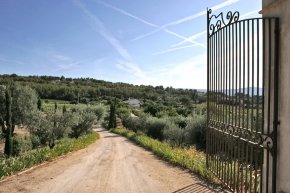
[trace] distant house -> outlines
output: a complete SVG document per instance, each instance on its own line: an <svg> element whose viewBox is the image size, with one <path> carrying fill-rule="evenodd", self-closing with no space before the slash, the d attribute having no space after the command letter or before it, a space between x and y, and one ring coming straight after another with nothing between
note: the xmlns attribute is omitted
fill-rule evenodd
<svg viewBox="0 0 290 193"><path fill-rule="evenodd" d="M59 80L52 80L51 82L55 84L58 84L62 81L58 79Z"/></svg>
<svg viewBox="0 0 290 193"><path fill-rule="evenodd" d="M140 105L140 101L137 99L132 99L130 98L126 101L124 102L134 107L138 107L139 109Z"/></svg>

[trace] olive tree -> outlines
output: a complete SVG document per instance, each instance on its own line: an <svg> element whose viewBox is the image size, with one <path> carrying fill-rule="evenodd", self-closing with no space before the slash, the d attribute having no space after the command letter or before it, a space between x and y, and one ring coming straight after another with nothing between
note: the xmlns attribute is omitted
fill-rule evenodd
<svg viewBox="0 0 290 193"><path fill-rule="evenodd" d="M185 128L185 133L186 138L185 140L187 144L194 145L199 149L205 149L206 137L206 127L207 129L206 121L206 117L203 115L197 115L192 117L187 121L187 125Z"/></svg>
<svg viewBox="0 0 290 193"><path fill-rule="evenodd" d="M94 111L97 118L97 121L100 121L105 115L106 111L106 107L104 105L100 104L98 104L98 105L94 107Z"/></svg>
<svg viewBox="0 0 290 193"><path fill-rule="evenodd" d="M79 112L77 116L75 117L77 122L72 128L70 135L72 137L77 138L82 135L85 134L86 134L92 131L92 128L94 123L97 118L95 114L92 112L82 111L84 112Z"/></svg>
<svg viewBox="0 0 290 193"><path fill-rule="evenodd" d="M7 116L6 105L6 101L5 94L6 90L9 90L11 97L12 103L11 101L12 127L12 134L13 134L15 126L16 125L23 124L27 124L27 122L31 117L37 110L37 104L38 98L37 94L34 90L27 86L23 86L19 84L15 83L12 84L7 86L0 86L0 119L2 127L3 133L5 133L4 124L4 122Z"/></svg>
<svg viewBox="0 0 290 193"><path fill-rule="evenodd" d="M37 110L37 106L38 98L36 91L27 86L23 86L16 84L12 87L11 91L13 100L12 105L12 115L13 113L12 123L14 126L20 124L25 124L32 114L34 112Z"/></svg>
<svg viewBox="0 0 290 193"><path fill-rule="evenodd" d="M28 123L28 128L30 132L33 136L38 138L42 146L43 145L48 145L52 149L55 145L55 141L67 136L71 132L71 128L76 124L75 122L76 118L74 113L68 112L64 113L50 113L44 114L46 113L39 112L32 117L29 124Z"/></svg>

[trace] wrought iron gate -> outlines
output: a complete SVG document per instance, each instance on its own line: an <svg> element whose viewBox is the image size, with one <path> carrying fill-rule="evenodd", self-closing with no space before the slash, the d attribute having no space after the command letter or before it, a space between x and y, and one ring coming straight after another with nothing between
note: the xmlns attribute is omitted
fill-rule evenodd
<svg viewBox="0 0 290 193"><path fill-rule="evenodd" d="M221 13L217 15L212 15L212 11L208 10L207 18L208 22L207 71L208 82L207 87L207 112L208 119L207 140L207 167L226 185L234 192L276 192L276 169L277 147L278 107L278 66L279 22L278 18L256 18L239 20L240 15L239 12L228 12L225 16Z"/></svg>

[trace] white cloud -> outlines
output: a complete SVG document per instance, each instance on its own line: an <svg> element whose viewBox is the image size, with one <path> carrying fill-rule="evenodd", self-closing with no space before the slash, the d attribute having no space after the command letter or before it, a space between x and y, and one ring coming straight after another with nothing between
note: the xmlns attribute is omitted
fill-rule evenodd
<svg viewBox="0 0 290 193"><path fill-rule="evenodd" d="M182 49L194 47L197 45L188 45L186 46L176 47L168 49L151 54L154 55L158 55L167 53Z"/></svg>
<svg viewBox="0 0 290 193"><path fill-rule="evenodd" d="M103 57L102 58L98 58L93 60L92 63L96 65L103 63L106 59L107 61L107 58Z"/></svg>
<svg viewBox="0 0 290 193"><path fill-rule="evenodd" d="M117 7L102 1L96 1L96 2L109 8L121 13L122 14L132 18L141 22L149 26L155 27L159 27L158 26L145 20L130 13Z"/></svg>
<svg viewBox="0 0 290 193"><path fill-rule="evenodd" d="M202 88L206 88L207 79L206 76L206 53L204 53L204 54L196 56L188 60L182 62L169 65L162 69L159 69L159 72L155 73L152 74L153 78L152 84L155 85L159 85L172 86L178 88L194 88L198 89Z"/></svg>
<svg viewBox="0 0 290 193"><path fill-rule="evenodd" d="M165 24L154 30L145 34L139 36L133 39L133 40L137 40L142 39L159 31L167 28L171 26L173 26L189 21L199 17L207 14L207 12L206 10L180 19L179 19L175 21L170 22L166 24ZM240 0L228 0L221 3L212 7L212 11L217 10L222 8L233 4L238 2Z"/></svg>
<svg viewBox="0 0 290 193"><path fill-rule="evenodd" d="M180 19L166 24L161 27L163 28L167 28L165 27L173 26L189 21L199 17L207 14L207 13L206 9L205 11L202 11L193 15L185 17ZM210 9L212 9L212 11L217 10L230 5L238 2L240 0L226 0L228 1L224 1L224 2L214 6Z"/></svg>
<svg viewBox="0 0 290 193"><path fill-rule="evenodd" d="M143 81L146 81L148 78L146 74L139 68L139 66L133 63L122 61L118 61L118 64L117 62L116 67L130 74L132 74Z"/></svg>
<svg viewBox="0 0 290 193"><path fill-rule="evenodd" d="M60 70L67 70L65 71L70 70L71 70L80 66L78 65L82 62L73 62L71 63L59 63L58 65L59 69L57 69L57 71Z"/></svg>
<svg viewBox="0 0 290 193"><path fill-rule="evenodd" d="M60 54L55 54L53 57L58 60L63 61L69 61L72 59L68 57Z"/></svg>
<svg viewBox="0 0 290 193"><path fill-rule="evenodd" d="M252 15L259 15L259 13L260 9L256 9L258 10L254 10L246 13L240 16L240 19L245 19Z"/></svg>
<svg viewBox="0 0 290 193"><path fill-rule="evenodd" d="M204 30L204 31L191 35L193 36L187 37L187 40L192 41L194 41L199 38L203 36L204 35L206 35L207 31L208 30ZM258 12L261 10L257 9L259 10L254 10L246 13L240 16L240 19L244 19L252 15L258 15ZM175 47L183 45L189 42L185 40L182 41L175 44L173 44L169 47Z"/></svg>
<svg viewBox="0 0 290 193"><path fill-rule="evenodd" d="M155 29L154 30L144 34L138 36L132 39L134 41L142 39L153 34L155 34L155 33L160 31L161 29L162 31L161 27Z"/></svg>
<svg viewBox="0 0 290 193"><path fill-rule="evenodd" d="M135 84L151 85L155 86L162 85L166 87L168 86L172 86L176 88L188 88L205 89L207 81L206 76L206 53L196 56L190 59L180 62L170 64L160 65L154 65L154 70L142 71L141 73L137 68L134 72L140 76L136 78L127 77L127 81ZM120 69L125 71L129 73L133 73L129 70L133 70L132 68L128 69L128 65L132 65L124 63L119 62L116 66Z"/></svg>
<svg viewBox="0 0 290 193"><path fill-rule="evenodd" d="M58 53L52 52L54 53L47 53L46 56L47 59L54 64L57 65L57 68L53 70L58 71L67 71L75 69L80 67L80 64L84 62L82 61L77 61L68 56Z"/></svg>
<svg viewBox="0 0 290 193"><path fill-rule="evenodd" d="M105 26L101 20L87 9L84 4L77 0L74 0L75 3L89 19L91 23L91 27L104 38L107 42L111 44L114 49L125 59L128 60L132 60L132 58L128 51L123 47L120 43L113 35Z"/></svg>
<svg viewBox="0 0 290 193"><path fill-rule="evenodd" d="M206 35L207 31L205 29L204 31L194 34L191 36L186 39L188 39L192 41L193 41L198 38L204 35ZM180 42L175 44L173 44L169 47L175 47L180 46L188 42L184 40Z"/></svg>
<svg viewBox="0 0 290 193"><path fill-rule="evenodd" d="M24 62L16 60L13 60L3 56L0 56L0 63L3 63L12 64L10 63L14 64L18 64L23 65L24 63Z"/></svg>
<svg viewBox="0 0 290 193"><path fill-rule="evenodd" d="M147 21L146 20L132 14L124 10L110 4L106 3L102 1L95 1L98 3L103 5L120 13L134 19L143 23L147 25L156 28L159 32L159 27L161 27L157 25ZM192 43L195 45L202 46L200 47L205 47L205 45L189 39L185 37L170 30L164 28L163 31L176 37L183 40L184 41ZM136 40L140 38L135 38L132 40Z"/></svg>
<svg viewBox="0 0 290 193"><path fill-rule="evenodd" d="M126 48L121 45L121 44L105 26L101 20L87 9L84 4L77 0L74 0L75 3L90 20L92 28L104 38L107 42L111 44L113 48L117 51L122 58L122 62L117 62L119 63L117 66L118 68L131 74L137 77L145 78L145 76L141 69L138 65L134 63L132 57Z"/></svg>
<svg viewBox="0 0 290 193"><path fill-rule="evenodd" d="M201 47L206 48L206 46L204 44L196 42L195 40L187 38L178 34L167 29L164 29L164 31L177 37L181 39L183 39L183 41L187 42L191 42L193 44Z"/></svg>

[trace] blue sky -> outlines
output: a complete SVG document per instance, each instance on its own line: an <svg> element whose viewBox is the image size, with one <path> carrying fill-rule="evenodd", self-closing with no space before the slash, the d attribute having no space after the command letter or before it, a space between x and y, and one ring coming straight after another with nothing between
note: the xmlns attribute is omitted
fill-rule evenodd
<svg viewBox="0 0 290 193"><path fill-rule="evenodd" d="M0 0L0 74L14 73L22 75L49 75L71 77L88 77L116 82L123 82L135 84L172 86L176 88L206 88L206 7L215 8L215 13L238 10L243 18L250 17L261 17L258 13L261 8L261 0L137 0L32 0Z"/></svg>

